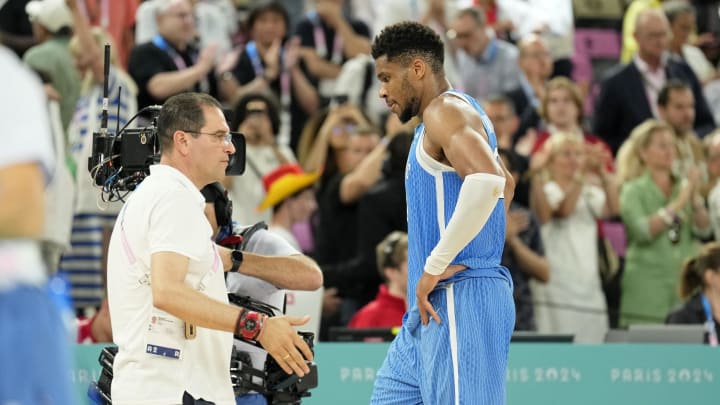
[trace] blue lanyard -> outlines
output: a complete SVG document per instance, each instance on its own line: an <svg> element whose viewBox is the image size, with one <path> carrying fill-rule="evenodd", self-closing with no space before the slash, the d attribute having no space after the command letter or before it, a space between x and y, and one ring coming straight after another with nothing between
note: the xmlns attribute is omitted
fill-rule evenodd
<svg viewBox="0 0 720 405"><path fill-rule="evenodd" d="M178 70L183 70L188 67L186 63L180 54L171 46L167 43L165 39L161 35L157 34L152 39L153 44L160 49L166 52L171 58L176 66Z"/></svg>
<svg viewBox="0 0 720 405"><path fill-rule="evenodd" d="M705 325L706 329L708 333L708 341L710 346L718 346L718 338L711 306L705 294L701 294L701 298L706 318Z"/></svg>
<svg viewBox="0 0 720 405"><path fill-rule="evenodd" d="M289 108L290 102L290 74L284 64L284 47L280 52L280 62L282 69L280 76L280 99L282 107ZM245 45L245 50L251 62L256 77L260 77L263 75L264 69L255 41L250 41Z"/></svg>
<svg viewBox="0 0 720 405"><path fill-rule="evenodd" d="M328 55L326 39L320 18L314 10L307 13L307 17L313 25L313 33L316 50L318 56L324 59L327 57L327 59L335 64L341 64L343 56L343 41L339 34L336 32L334 37L332 53Z"/></svg>

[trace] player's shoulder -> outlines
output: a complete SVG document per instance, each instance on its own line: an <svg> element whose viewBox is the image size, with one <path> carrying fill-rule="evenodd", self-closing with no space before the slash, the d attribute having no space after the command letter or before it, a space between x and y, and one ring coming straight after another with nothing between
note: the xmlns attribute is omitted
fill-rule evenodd
<svg viewBox="0 0 720 405"><path fill-rule="evenodd" d="M434 98L428 105L423 113L423 117L426 122L428 117L431 120L436 120L439 122L453 122L467 112L469 107L471 108L470 104L462 98L462 95L455 93L445 92Z"/></svg>

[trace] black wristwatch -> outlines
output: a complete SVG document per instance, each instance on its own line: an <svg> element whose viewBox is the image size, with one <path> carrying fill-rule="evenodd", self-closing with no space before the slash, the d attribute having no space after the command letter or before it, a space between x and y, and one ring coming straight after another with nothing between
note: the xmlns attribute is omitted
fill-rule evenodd
<svg viewBox="0 0 720 405"><path fill-rule="evenodd" d="M238 250L233 250L231 253L232 266L230 270L230 272L237 272L239 268L243 261L244 256L243 255L242 251Z"/></svg>

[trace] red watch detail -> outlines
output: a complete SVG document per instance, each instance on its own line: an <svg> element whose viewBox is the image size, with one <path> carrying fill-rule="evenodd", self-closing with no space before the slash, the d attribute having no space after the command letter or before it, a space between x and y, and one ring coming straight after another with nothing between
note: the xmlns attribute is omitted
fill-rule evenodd
<svg viewBox="0 0 720 405"><path fill-rule="evenodd" d="M250 311L242 309L240 314L236 332L237 335L247 340L256 340L262 330L264 325L265 315L254 311Z"/></svg>

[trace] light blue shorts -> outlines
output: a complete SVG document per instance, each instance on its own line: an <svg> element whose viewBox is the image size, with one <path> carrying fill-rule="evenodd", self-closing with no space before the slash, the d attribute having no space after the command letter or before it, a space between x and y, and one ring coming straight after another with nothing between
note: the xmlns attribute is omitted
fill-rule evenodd
<svg viewBox="0 0 720 405"><path fill-rule="evenodd" d="M507 359L515 318L515 312L511 286L508 280L503 278L478 277L470 278L440 287L431 293L430 301L443 322L439 325L431 319L428 326L422 326L416 307L409 311L397 336L392 343L382 367L377 374L371 404L483 404L496 405L505 403L506 393L505 386Z"/></svg>
<svg viewBox="0 0 720 405"><path fill-rule="evenodd" d="M74 405L70 381L71 373L68 336L57 307L46 291L31 287L17 287L10 290L0 292L0 364L4 368L0 373L0 404L27 405Z"/></svg>

